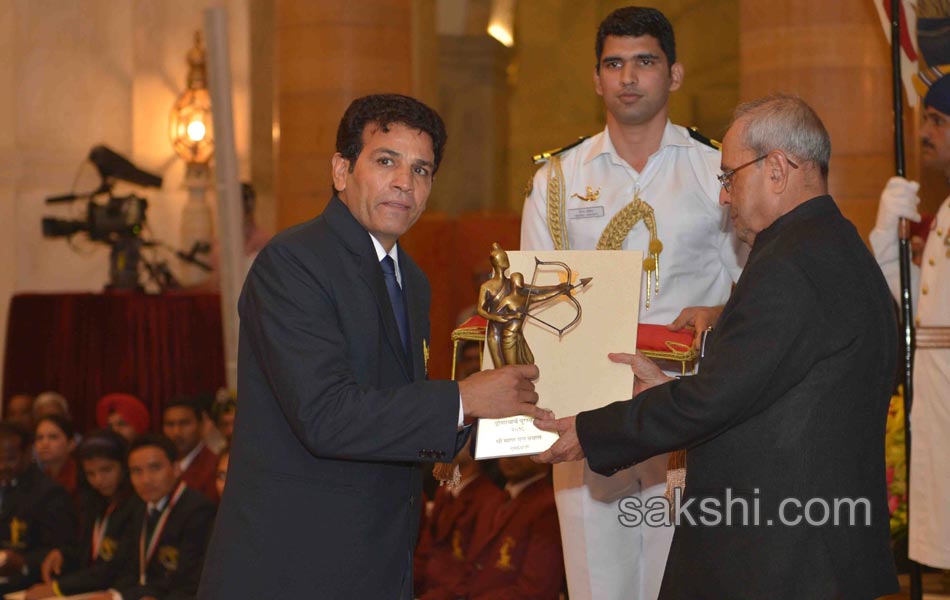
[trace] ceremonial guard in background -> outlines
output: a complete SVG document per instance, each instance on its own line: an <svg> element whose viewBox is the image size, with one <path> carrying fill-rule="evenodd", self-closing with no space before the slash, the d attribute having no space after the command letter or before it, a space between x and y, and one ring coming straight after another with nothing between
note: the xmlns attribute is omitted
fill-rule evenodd
<svg viewBox="0 0 950 600"><path fill-rule="evenodd" d="M950 347L917 348L914 360L914 394L911 415L911 459L909 545L908 554L912 560L937 568L950 569L950 464L947 460L950 451ZM912 265L912 295L916 327L950 327L950 198L946 198L936 213L923 252L920 268ZM921 71L914 81L924 101L924 117L920 130L922 166L940 170L950 181L950 75L950 55L940 56L938 52L929 52L929 45L919 37L922 52L930 64L937 65ZM895 299L900 299L898 235L898 218L921 221L917 211L919 183L893 176L882 191L876 225L869 237L876 258L884 273ZM942 19L944 29L950 18Z"/></svg>

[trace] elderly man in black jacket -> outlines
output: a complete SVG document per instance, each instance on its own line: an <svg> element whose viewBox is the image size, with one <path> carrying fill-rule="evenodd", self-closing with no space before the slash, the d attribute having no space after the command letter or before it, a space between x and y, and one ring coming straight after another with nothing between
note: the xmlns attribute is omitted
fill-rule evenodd
<svg viewBox="0 0 950 600"><path fill-rule="evenodd" d="M723 143L720 203L729 207L738 237L753 247L745 269L708 342L708 355L698 376L671 381L642 356L611 354L612 361L630 363L637 377L634 399L540 425L561 432L561 439L540 459L554 462L587 458L593 470L606 475L664 451L687 448L686 492L673 507L678 523L663 580L660 598L800 599L805 598L870 598L898 591L889 541L883 448L885 423L895 370L898 331L887 285L853 225L842 216L826 189L831 140L817 115L799 98L775 95L740 106ZM620 503L618 518L639 518L638 507Z"/></svg>

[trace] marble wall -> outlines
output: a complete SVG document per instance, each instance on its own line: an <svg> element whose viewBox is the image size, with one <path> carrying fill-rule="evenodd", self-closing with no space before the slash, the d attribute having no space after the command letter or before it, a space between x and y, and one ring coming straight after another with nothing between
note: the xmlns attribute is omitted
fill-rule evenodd
<svg viewBox="0 0 950 600"><path fill-rule="evenodd" d="M42 201L46 196L93 189L99 182L94 167L85 159L92 145L104 144L129 158L142 169L165 177L161 190L117 186L116 193L134 192L147 198L149 235L176 247L179 242L180 211L188 195L182 184L184 165L173 152L168 139L168 114L177 96L184 89L187 70L185 56L192 43L193 32L202 27L202 11L206 6L223 5L229 9L237 147L244 177L249 176L249 7L252 0L0 0L0 136L0 315L6 316L11 296L17 292L100 291L108 279L108 247L79 240L72 248L64 239L43 239L40 227L42 217L83 218L80 203L48 206ZM6 319L0 320L0 339L5 339Z"/></svg>

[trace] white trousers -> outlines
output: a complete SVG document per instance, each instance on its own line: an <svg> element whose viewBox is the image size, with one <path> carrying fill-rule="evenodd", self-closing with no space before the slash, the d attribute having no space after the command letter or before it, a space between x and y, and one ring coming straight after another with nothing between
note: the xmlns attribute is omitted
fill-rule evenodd
<svg viewBox="0 0 950 600"><path fill-rule="evenodd" d="M618 504L625 497L638 496L643 506L650 497L663 497L665 488L668 454L663 454L606 478L590 470L585 460L559 464L554 466L554 485L570 600L657 600L674 530L672 526L649 526L644 524L634 527L623 526L620 517L624 515Z"/></svg>
<svg viewBox="0 0 950 600"><path fill-rule="evenodd" d="M944 569L950 568L950 458L950 371L950 349L922 349L916 353L914 371L915 395L911 415L912 448L911 459L909 546L909 558L929 566Z"/></svg>

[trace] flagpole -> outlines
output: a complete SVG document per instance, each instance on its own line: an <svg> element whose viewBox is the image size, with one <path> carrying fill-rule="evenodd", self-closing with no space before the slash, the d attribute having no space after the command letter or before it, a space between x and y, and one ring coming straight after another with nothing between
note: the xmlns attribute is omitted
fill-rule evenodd
<svg viewBox="0 0 950 600"><path fill-rule="evenodd" d="M911 438L910 417L913 401L914 330L911 291L911 275L910 222L902 217L899 222L899 258L901 291L900 304L900 312L904 343L903 367L904 391L903 397L904 413L908 529L910 520L910 472ZM891 30L892 87L893 93L895 170L897 176L906 177L903 135L903 109L901 63L901 11L900 0L890 0ZM910 600L922 600L921 565L915 561L910 560Z"/></svg>

